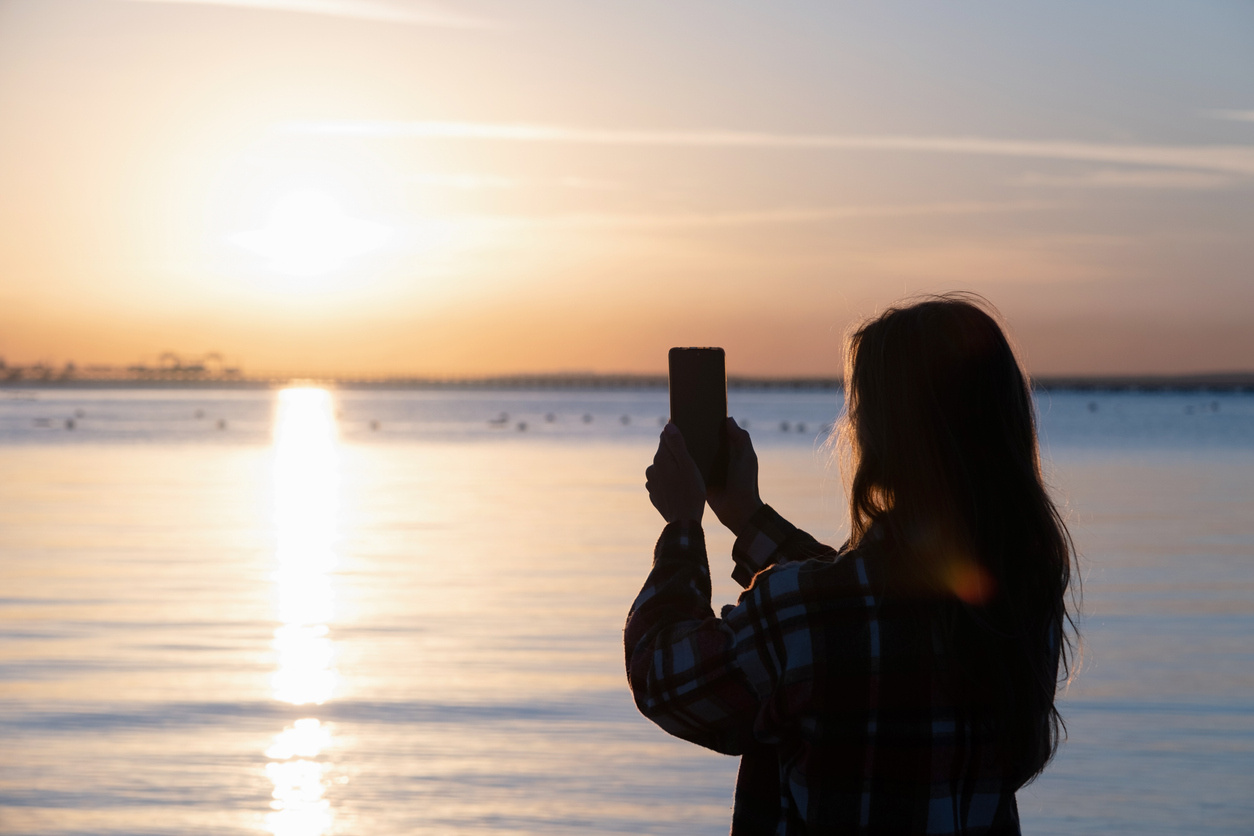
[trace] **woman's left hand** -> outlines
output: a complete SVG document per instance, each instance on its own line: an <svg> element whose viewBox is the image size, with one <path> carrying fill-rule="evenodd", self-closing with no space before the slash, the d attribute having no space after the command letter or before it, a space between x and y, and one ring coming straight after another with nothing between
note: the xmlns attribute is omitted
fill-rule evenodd
<svg viewBox="0 0 1254 836"><path fill-rule="evenodd" d="M706 500L706 489L701 473L688 451L681 432L674 424L668 423L662 432L658 449L651 466L646 469L646 488L649 493L650 501L668 523L683 521L701 522Z"/></svg>

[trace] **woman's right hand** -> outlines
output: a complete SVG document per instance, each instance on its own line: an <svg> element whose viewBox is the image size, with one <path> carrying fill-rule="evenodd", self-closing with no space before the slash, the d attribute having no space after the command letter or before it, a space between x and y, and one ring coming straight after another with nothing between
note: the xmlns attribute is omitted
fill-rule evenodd
<svg viewBox="0 0 1254 836"><path fill-rule="evenodd" d="M758 461L748 432L740 427L733 418L728 417L726 425L729 448L729 457L726 484L720 488L707 490L707 502L721 523L738 537L751 516L763 505L758 489Z"/></svg>

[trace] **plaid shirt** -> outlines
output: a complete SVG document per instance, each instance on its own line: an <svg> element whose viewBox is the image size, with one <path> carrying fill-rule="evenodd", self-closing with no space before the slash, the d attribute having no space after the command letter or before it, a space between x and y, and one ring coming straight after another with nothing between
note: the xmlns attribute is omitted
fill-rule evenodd
<svg viewBox="0 0 1254 836"><path fill-rule="evenodd" d="M954 696L961 692L933 621L921 613L919 603L883 595L883 557L872 547L838 552L822 545L764 505L734 544L734 578L748 589L717 618L711 609L711 583L701 526L678 522L665 527L656 548L654 566L628 617L624 636L629 683L640 711L667 732L722 753L742 755L731 829L733 836L845 833L888 834L1019 834L1014 789L1001 764L988 706Z"/></svg>

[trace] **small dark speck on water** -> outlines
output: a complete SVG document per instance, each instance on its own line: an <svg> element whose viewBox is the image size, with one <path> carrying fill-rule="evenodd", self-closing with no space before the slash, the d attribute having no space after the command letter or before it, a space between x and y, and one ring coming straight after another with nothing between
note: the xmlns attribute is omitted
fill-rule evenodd
<svg viewBox="0 0 1254 836"><path fill-rule="evenodd" d="M65 420L65 430L71 430L75 429L75 420L72 418Z"/></svg>
<svg viewBox="0 0 1254 836"><path fill-rule="evenodd" d="M629 415L624 415L620 417L620 422L625 426L629 424L631 419Z"/></svg>
<svg viewBox="0 0 1254 836"><path fill-rule="evenodd" d="M806 428L806 424L803 422L799 422L796 426L796 430L799 434L805 432Z"/></svg>
<svg viewBox="0 0 1254 836"><path fill-rule="evenodd" d="M225 430L227 427L227 421L224 419L218 419L216 425L218 430Z"/></svg>
<svg viewBox="0 0 1254 836"><path fill-rule="evenodd" d="M552 412L548 412L545 417L546 422L551 423L556 422L556 415Z"/></svg>
<svg viewBox="0 0 1254 836"><path fill-rule="evenodd" d="M781 432L787 432L790 428L790 424L786 421L782 421L779 428Z"/></svg>
<svg viewBox="0 0 1254 836"><path fill-rule="evenodd" d="M369 425L371 430L375 431L379 430L380 426L380 422L377 420L371 420Z"/></svg>
<svg viewBox="0 0 1254 836"><path fill-rule="evenodd" d="M582 418L583 423L588 424L593 421L593 417L590 413L585 413Z"/></svg>
<svg viewBox="0 0 1254 836"><path fill-rule="evenodd" d="M524 420L517 423L517 430L521 432L527 430L527 424Z"/></svg>
<svg viewBox="0 0 1254 836"><path fill-rule="evenodd" d="M1095 413L1098 409L1098 403L1090 401L1087 406L1089 413Z"/></svg>

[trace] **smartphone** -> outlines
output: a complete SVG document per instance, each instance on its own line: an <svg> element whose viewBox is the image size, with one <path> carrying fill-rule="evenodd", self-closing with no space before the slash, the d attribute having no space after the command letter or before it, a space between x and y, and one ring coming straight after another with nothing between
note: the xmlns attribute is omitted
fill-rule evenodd
<svg viewBox="0 0 1254 836"><path fill-rule="evenodd" d="M675 347L669 350L669 382L670 420L680 429L688 449L701 472L707 487L720 487L725 483L728 457L728 444L726 428L727 408L727 390L724 349L720 348Z"/></svg>

